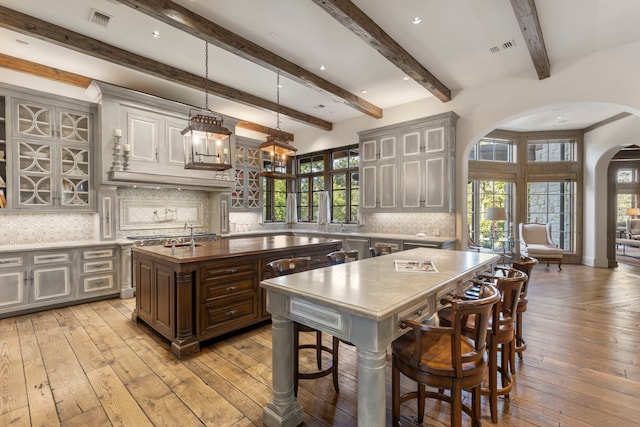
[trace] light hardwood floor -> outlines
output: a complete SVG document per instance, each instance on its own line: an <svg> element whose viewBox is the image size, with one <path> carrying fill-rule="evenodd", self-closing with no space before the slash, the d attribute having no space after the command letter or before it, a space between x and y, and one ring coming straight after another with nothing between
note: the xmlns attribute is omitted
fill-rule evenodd
<svg viewBox="0 0 640 427"><path fill-rule="evenodd" d="M113 299L0 320L0 425L5 426L120 426L260 426L263 407L270 397L271 367L271 332L268 324L210 343L195 357L177 362L169 352L167 344L145 327L130 321L134 300ZM538 266L533 272L529 308L525 316L525 336L529 345L522 362L518 361L515 385L509 400L499 400L499 426L638 426L640 418L640 268L622 264L615 270L566 265L560 273L555 267ZM340 394L335 395L329 378L301 381L299 398L305 410L305 424L311 426L356 426L357 382L355 353L352 347L341 345ZM448 422L448 405L428 402L426 425L445 426ZM415 414L415 405L403 406L406 426ZM491 425L487 404L483 398L483 424ZM388 365L387 403L390 408L390 369Z"/></svg>

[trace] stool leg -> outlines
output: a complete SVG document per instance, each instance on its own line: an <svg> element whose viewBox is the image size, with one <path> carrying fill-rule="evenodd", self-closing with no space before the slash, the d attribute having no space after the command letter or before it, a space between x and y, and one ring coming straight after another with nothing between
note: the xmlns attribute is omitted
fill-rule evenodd
<svg viewBox="0 0 640 427"><path fill-rule="evenodd" d="M316 331L316 358L318 370L322 370L322 332L320 331Z"/></svg>
<svg viewBox="0 0 640 427"><path fill-rule="evenodd" d="M333 341L332 359L333 379L334 388L336 393L339 393L338 372L338 365L339 345L340 341L337 337L333 337L332 341Z"/></svg>

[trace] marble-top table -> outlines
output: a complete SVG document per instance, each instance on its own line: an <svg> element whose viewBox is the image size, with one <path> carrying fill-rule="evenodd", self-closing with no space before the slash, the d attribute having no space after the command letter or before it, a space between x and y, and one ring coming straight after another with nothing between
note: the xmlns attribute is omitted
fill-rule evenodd
<svg viewBox="0 0 640 427"><path fill-rule="evenodd" d="M293 365L292 320L304 324L351 342L357 347L358 363L358 426L385 426L385 374L386 350L392 341L405 332L398 327L399 319L424 319L436 312L440 298L450 292L461 292L468 286L467 281L479 272L491 268L500 258L494 254L419 248L353 262L265 280L260 285L267 290L267 308L272 317L273 396L263 410L263 421L268 426L296 426L303 422L302 408L293 394ZM394 266L394 260L432 261L438 272L398 272Z"/></svg>

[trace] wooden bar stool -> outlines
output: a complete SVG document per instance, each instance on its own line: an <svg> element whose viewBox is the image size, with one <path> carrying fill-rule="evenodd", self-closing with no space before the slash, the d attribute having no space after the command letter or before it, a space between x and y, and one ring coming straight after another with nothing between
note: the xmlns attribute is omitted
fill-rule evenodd
<svg viewBox="0 0 640 427"><path fill-rule="evenodd" d="M482 287L480 297L476 299L457 297L450 297L450 326L435 326L408 320L400 322L400 328L410 328L408 332L395 340L392 344L392 425L400 425L400 405L411 399L417 399L418 408L417 421L422 424L424 418L425 399L429 397L451 403L450 425L456 427L461 426L463 411L471 417L474 426L481 426L481 413L480 408L481 386L487 365L487 356L486 351L488 327L492 309L500 299L500 293L493 285L487 284ZM400 373L417 382L417 390L400 396ZM462 403L462 390L470 390L472 397L471 407ZM467 325L469 318L473 318L477 327L470 332ZM438 392L426 390L425 386L436 388ZM445 388L450 390L450 396L444 393Z"/></svg>
<svg viewBox="0 0 640 427"><path fill-rule="evenodd" d="M517 270L525 272L527 275L527 279L523 284L517 307L515 338L515 351L511 356L511 372L515 374L515 354L516 352L521 360L523 357L522 352L526 350L527 346L526 342L523 337L522 331L523 323L523 313L527 311L528 300L527 296L532 272L534 267L538 264L538 259L524 256L519 260L513 262L513 268Z"/></svg>
<svg viewBox="0 0 640 427"><path fill-rule="evenodd" d="M322 332L308 326L293 321L294 331L293 337L294 355L294 395L297 396L298 386L300 379L315 379L332 374L334 390L339 394L338 373L338 353L340 340L336 337L332 337L332 348L322 345ZM306 271L310 269L310 258L305 257L274 260L267 264L266 269L266 273L268 277L276 277ZM301 349L311 349L315 350L317 366L317 371L313 372L303 373L299 372L299 355ZM300 344L300 332L311 332L315 333L315 343L311 344ZM328 368L322 369L322 353L325 352L331 355L332 363Z"/></svg>

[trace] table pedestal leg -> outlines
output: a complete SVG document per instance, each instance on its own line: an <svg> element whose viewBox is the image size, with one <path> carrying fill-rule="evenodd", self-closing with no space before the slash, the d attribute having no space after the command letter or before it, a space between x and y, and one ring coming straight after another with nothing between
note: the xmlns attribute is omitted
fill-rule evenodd
<svg viewBox="0 0 640 427"><path fill-rule="evenodd" d="M357 349L358 359L358 427L366 427L385 426L386 415L385 376L386 351L365 351Z"/></svg>
<svg viewBox="0 0 640 427"><path fill-rule="evenodd" d="M295 427L303 422L303 412L302 408L294 396L293 389L293 324L291 320L283 317L272 315L272 381L273 395L271 399L263 409L263 423L269 427Z"/></svg>

